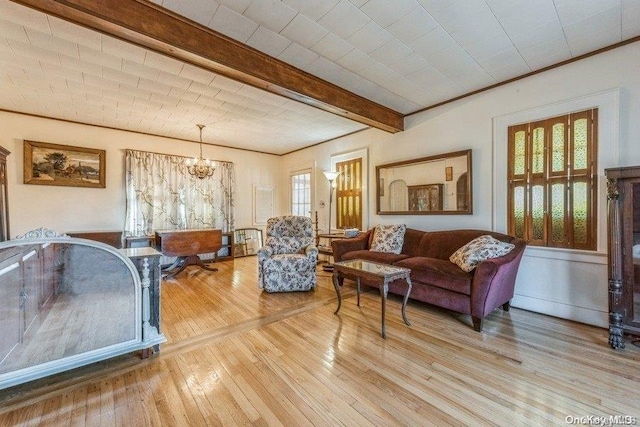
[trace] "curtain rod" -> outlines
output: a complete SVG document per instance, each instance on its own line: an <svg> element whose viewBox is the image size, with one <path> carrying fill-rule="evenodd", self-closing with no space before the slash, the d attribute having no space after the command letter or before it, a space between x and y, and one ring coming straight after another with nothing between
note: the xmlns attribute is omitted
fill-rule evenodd
<svg viewBox="0 0 640 427"><path fill-rule="evenodd" d="M125 149L125 153L127 151L131 151L143 153L147 153L160 155L178 157L190 159L194 158L195 157L179 155L164 153L149 151L141 150L129 149ZM225 163L234 164L233 162L225 160L207 159L214 162Z"/></svg>

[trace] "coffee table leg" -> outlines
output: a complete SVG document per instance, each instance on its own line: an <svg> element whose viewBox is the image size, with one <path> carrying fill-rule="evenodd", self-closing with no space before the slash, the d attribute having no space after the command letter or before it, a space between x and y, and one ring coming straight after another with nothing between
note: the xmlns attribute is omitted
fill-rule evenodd
<svg viewBox="0 0 640 427"><path fill-rule="evenodd" d="M360 288L361 290L360 283L360 279L359 275L356 279L357 283L357 305L359 308L360 304Z"/></svg>
<svg viewBox="0 0 640 427"><path fill-rule="evenodd" d="M405 295L404 298L402 306L402 316L404 321L406 325L410 325L410 323L407 318L406 313L406 305L412 288L412 284L409 276L406 279L407 285L407 290Z"/></svg>
<svg viewBox="0 0 640 427"><path fill-rule="evenodd" d="M381 295L381 334L382 338L386 339L385 323L386 307L387 298L388 290L388 284L386 279L380 287Z"/></svg>
<svg viewBox="0 0 640 427"><path fill-rule="evenodd" d="M339 287L338 278L339 280L339 275L338 271L334 269L333 276L332 274L332 279L336 292L338 299L338 304L337 308L334 313L334 315L338 313L341 307L341 295Z"/></svg>

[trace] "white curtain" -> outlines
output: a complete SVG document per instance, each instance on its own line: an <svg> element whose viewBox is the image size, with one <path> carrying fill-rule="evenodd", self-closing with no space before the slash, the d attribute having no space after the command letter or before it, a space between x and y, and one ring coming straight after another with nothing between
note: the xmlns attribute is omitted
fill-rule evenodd
<svg viewBox="0 0 640 427"><path fill-rule="evenodd" d="M235 175L233 162L212 161L215 171L211 177L200 179L189 174L185 163L186 157L131 150L126 150L126 213L125 236L140 236L152 234L152 230L218 228L225 232L234 231L234 213Z"/></svg>

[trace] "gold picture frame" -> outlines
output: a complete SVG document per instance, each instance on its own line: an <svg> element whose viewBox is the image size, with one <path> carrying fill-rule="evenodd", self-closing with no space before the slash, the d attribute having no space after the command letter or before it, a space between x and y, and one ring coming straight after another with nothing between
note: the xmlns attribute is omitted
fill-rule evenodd
<svg viewBox="0 0 640 427"><path fill-rule="evenodd" d="M55 144L24 140L24 184L102 188L106 188L106 150Z"/></svg>

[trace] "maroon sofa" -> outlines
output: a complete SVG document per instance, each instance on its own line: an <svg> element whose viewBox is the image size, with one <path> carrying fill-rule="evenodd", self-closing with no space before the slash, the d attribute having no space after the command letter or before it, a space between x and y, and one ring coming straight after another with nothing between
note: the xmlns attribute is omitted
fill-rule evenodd
<svg viewBox="0 0 640 427"><path fill-rule="evenodd" d="M517 272L526 244L524 240L500 233L480 230L457 230L428 232L407 228L404 238L403 248L400 254L381 253L368 250L374 233L372 229L354 238L332 241L333 256L336 262L346 260L361 259L410 268L412 285L410 298L428 303L471 316L474 329L480 333L482 329L484 317L500 306L507 312L513 295ZM475 238L486 234L490 235L499 240L514 244L514 249L504 256L487 260L480 263L468 274L448 259L458 249ZM403 280L390 283L389 291L401 295L406 291L406 284Z"/></svg>

